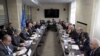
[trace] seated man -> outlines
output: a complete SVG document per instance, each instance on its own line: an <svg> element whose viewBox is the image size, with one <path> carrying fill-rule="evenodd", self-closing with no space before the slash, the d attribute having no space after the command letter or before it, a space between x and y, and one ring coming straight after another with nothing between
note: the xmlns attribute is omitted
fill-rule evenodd
<svg viewBox="0 0 100 56"><path fill-rule="evenodd" d="M35 29L42 27L41 26L40 22L36 22L36 23L35 27L34 25Z"/></svg>
<svg viewBox="0 0 100 56"><path fill-rule="evenodd" d="M45 20L40 20L40 25L45 25Z"/></svg>
<svg viewBox="0 0 100 56"><path fill-rule="evenodd" d="M30 36L34 33L33 32L32 27L33 27L32 23L29 23L27 29L28 27L28 32Z"/></svg>
<svg viewBox="0 0 100 56"><path fill-rule="evenodd" d="M12 41L11 37L8 35L4 35L4 37L3 37L1 42L0 40L0 56L13 56L13 54L14 50L18 50L18 48L14 47L16 46L11 45L11 41Z"/></svg>
<svg viewBox="0 0 100 56"><path fill-rule="evenodd" d="M30 36L28 32L28 29L26 28L25 27L24 31L21 32L20 36L25 40L30 40Z"/></svg>
<svg viewBox="0 0 100 56"><path fill-rule="evenodd" d="M9 23L8 27L7 28L7 33L12 36L14 31L14 28L12 27L12 23Z"/></svg>
<svg viewBox="0 0 100 56"><path fill-rule="evenodd" d="M52 22L49 20L45 23L47 23L47 30L50 30L51 26L50 23Z"/></svg>
<svg viewBox="0 0 100 56"><path fill-rule="evenodd" d="M33 22L32 29L31 27L32 31L32 32L36 32L36 27L35 29L36 22Z"/></svg>
<svg viewBox="0 0 100 56"><path fill-rule="evenodd" d="M78 44L80 48L80 45L84 44L81 42L85 42L83 41L85 38L83 40L83 36L84 37L88 38L88 34L83 34L85 33L81 27L80 27L76 28L77 35L78 43ZM87 35L87 36L86 37L86 35Z"/></svg>
<svg viewBox="0 0 100 56"><path fill-rule="evenodd" d="M12 44L15 46L24 46L24 41L19 35L21 30L16 30L15 29L14 34L12 37Z"/></svg>
<svg viewBox="0 0 100 56"><path fill-rule="evenodd" d="M82 41L82 39L84 32L82 28L80 27L79 26L76 30L78 35L79 40Z"/></svg>
<svg viewBox="0 0 100 56"><path fill-rule="evenodd" d="M90 46L89 43L90 45L90 40L87 32L85 32L83 33L82 42L80 46L81 52L82 50L85 54L85 56L89 56L89 53L91 49L90 50Z"/></svg>
<svg viewBox="0 0 100 56"><path fill-rule="evenodd" d="M54 19L52 19L52 23L53 23L51 27L53 31L57 31L57 29L56 26L57 28L56 24L56 20Z"/></svg>
<svg viewBox="0 0 100 56"><path fill-rule="evenodd" d="M0 26L0 38L1 40L6 33L7 35L7 31L4 25Z"/></svg>
<svg viewBox="0 0 100 56"><path fill-rule="evenodd" d="M98 40L95 39L90 41L90 46L92 50L91 51L89 56L100 56L100 45L98 44L100 44Z"/></svg>
<svg viewBox="0 0 100 56"><path fill-rule="evenodd" d="M69 38L70 36L73 40L74 38L74 40L76 43L77 45L79 42L78 35L76 31L77 30L75 30L73 25L69 25L67 31L66 31L68 35L69 33Z"/></svg>

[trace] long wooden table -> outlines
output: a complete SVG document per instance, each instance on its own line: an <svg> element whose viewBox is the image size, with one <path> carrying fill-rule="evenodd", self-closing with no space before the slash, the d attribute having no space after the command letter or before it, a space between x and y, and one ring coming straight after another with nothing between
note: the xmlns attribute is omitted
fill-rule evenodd
<svg viewBox="0 0 100 56"><path fill-rule="evenodd" d="M31 45L27 47L27 51L23 54L19 56L37 56L37 50L38 50L38 47L40 43L42 41L42 39L45 33L46 33L46 25L45 28L42 28L40 33L39 33L38 32L32 35L32 37L29 38L36 37L34 39L31 40L32 41ZM35 34L37 34L35 35ZM30 40L29 40L30 41ZM30 51L31 51L31 52ZM29 53L30 52L30 53Z"/></svg>
<svg viewBox="0 0 100 56"><path fill-rule="evenodd" d="M59 42L61 45L63 52L63 56L79 56L83 55L80 50L78 46L79 45L76 45L74 40L69 37L67 33L66 35L66 32L59 23L58 25L57 23L57 30ZM68 49L69 51L68 46L70 42L71 47L70 45L71 50L69 52ZM65 53L68 52L67 54ZM67 44L66 45L66 43L67 43ZM74 46L75 46L75 47L74 48ZM66 50L67 50L67 51L66 52Z"/></svg>

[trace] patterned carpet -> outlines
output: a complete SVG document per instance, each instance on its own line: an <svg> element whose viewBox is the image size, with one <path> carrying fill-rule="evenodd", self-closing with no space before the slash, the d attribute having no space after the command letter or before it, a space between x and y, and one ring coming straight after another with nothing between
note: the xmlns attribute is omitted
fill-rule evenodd
<svg viewBox="0 0 100 56"><path fill-rule="evenodd" d="M39 56L62 56L62 50L60 44L58 42L57 36L56 32L50 31L49 30L46 36L46 38L44 44L42 48L41 55Z"/></svg>

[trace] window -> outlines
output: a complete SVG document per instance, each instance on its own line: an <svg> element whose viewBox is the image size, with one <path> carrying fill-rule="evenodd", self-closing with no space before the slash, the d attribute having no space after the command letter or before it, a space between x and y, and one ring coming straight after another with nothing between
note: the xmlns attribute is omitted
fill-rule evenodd
<svg viewBox="0 0 100 56"><path fill-rule="evenodd" d="M75 1L71 3L71 7L70 16L70 23L75 24L76 14L76 1Z"/></svg>
<svg viewBox="0 0 100 56"><path fill-rule="evenodd" d="M0 0L0 27L2 25L6 25L8 21L7 16L7 14L6 11L7 13L6 6L5 0Z"/></svg>
<svg viewBox="0 0 100 56"><path fill-rule="evenodd" d="M30 6L24 5L25 6L24 10L25 8L26 18L27 19L32 19L32 8Z"/></svg>

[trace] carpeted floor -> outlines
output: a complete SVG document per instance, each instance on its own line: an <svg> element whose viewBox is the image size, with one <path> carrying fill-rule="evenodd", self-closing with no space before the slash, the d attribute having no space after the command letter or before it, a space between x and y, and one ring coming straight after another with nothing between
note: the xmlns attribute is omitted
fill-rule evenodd
<svg viewBox="0 0 100 56"><path fill-rule="evenodd" d="M46 36L46 39L42 49L41 54L40 56L62 56L62 50L60 44L58 42L57 36L56 32L50 31L49 30Z"/></svg>

